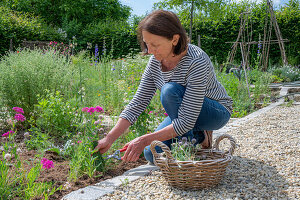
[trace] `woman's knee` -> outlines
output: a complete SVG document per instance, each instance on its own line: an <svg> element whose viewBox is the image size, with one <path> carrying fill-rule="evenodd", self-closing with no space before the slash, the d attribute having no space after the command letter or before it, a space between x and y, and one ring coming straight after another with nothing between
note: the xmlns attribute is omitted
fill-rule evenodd
<svg viewBox="0 0 300 200"><path fill-rule="evenodd" d="M182 100L185 90L185 88L181 85L177 83L173 82L169 82L164 85L163 86L161 89L161 102L163 106L167 105L171 103L172 105L174 102L175 101L180 101L181 98Z"/></svg>

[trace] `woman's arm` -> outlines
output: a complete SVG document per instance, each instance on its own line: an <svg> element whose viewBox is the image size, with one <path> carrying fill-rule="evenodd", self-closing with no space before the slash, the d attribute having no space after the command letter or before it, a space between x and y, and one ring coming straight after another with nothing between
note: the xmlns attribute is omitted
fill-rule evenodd
<svg viewBox="0 0 300 200"><path fill-rule="evenodd" d="M170 124L170 125L156 132L144 135L137 138L136 138L126 145L128 145L128 147L124 155L123 160L127 162L133 161L137 161L138 160L140 155L143 151L146 146L150 145L152 141L156 140L163 141L171 139L177 136L177 135L173 127L173 124Z"/></svg>
<svg viewBox="0 0 300 200"><path fill-rule="evenodd" d="M98 149L102 154L104 153L110 148L114 141L118 139L128 128L131 124L128 120L121 118L120 117L118 121L116 124L111 130L106 137L98 141L98 144L95 149Z"/></svg>

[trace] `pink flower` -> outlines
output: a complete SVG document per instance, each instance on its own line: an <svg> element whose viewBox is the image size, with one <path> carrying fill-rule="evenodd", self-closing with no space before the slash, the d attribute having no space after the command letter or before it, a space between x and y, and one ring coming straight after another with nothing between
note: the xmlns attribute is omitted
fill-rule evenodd
<svg viewBox="0 0 300 200"><path fill-rule="evenodd" d="M44 157L41 161L41 162L43 169L49 169L54 167L54 165L53 161L49 160L45 158Z"/></svg>
<svg viewBox="0 0 300 200"><path fill-rule="evenodd" d="M91 113L90 114L90 115L95 112L95 108L94 107L90 107L87 112Z"/></svg>
<svg viewBox="0 0 300 200"><path fill-rule="evenodd" d="M95 108L96 112L103 112L103 108L99 106L96 106Z"/></svg>
<svg viewBox="0 0 300 200"><path fill-rule="evenodd" d="M149 114L153 113L153 111L151 111L147 114Z"/></svg>
<svg viewBox="0 0 300 200"><path fill-rule="evenodd" d="M166 116L168 116L168 114L166 113L163 114Z"/></svg>
<svg viewBox="0 0 300 200"><path fill-rule="evenodd" d="M2 135L2 137L7 137L11 134L16 133L12 130L11 130L7 132Z"/></svg>
<svg viewBox="0 0 300 200"><path fill-rule="evenodd" d="M26 120L26 118L21 114L16 114L14 118L18 121L21 121L22 122Z"/></svg>
<svg viewBox="0 0 300 200"><path fill-rule="evenodd" d="M86 107L82 108L83 113L84 112L86 112L90 109L87 107Z"/></svg>
<svg viewBox="0 0 300 200"><path fill-rule="evenodd" d="M80 140L76 142L79 144L83 142Z"/></svg>
<svg viewBox="0 0 300 200"><path fill-rule="evenodd" d="M24 110L22 108L18 107L13 107L13 110L18 113L24 114Z"/></svg>

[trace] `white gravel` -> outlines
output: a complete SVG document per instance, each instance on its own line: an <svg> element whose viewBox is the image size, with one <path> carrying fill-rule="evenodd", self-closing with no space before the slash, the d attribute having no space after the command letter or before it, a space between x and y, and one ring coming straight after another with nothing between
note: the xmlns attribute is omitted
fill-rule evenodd
<svg viewBox="0 0 300 200"><path fill-rule="evenodd" d="M229 165L223 179L217 187L195 191L186 191L173 188L169 186L162 176L160 171L153 172L151 175L138 179L137 181L125 184L117 189L114 193L102 197L101 200L106 200L154 199L175 200L183 199L187 200L206 199L268 199L272 200L291 199L300 199L300 105L295 105L291 107L278 106L263 114L258 117L247 122L236 129L226 132L237 140L238 146L234 154L234 159ZM222 144L221 147L226 148L226 144Z"/></svg>

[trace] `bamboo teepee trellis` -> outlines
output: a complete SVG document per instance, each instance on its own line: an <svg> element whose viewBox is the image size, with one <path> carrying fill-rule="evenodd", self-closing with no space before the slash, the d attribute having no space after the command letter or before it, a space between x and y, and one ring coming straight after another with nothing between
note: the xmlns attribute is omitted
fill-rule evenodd
<svg viewBox="0 0 300 200"><path fill-rule="evenodd" d="M227 64L228 63L233 63L236 53L238 46L240 46L242 58L242 65L244 69L249 68L249 58L250 46L253 44L258 44L258 43L262 44L262 56L260 57L259 64L263 70L266 70L268 65L269 56L270 44L277 43L279 44L282 60L284 64L288 64L287 58L285 52L284 42L289 41L282 38L281 32L276 19L273 8L271 0L267 0L267 13L265 21L264 34L262 41L252 41L252 24L249 23L249 16L250 12L245 12L241 13L241 20L239 32L237 38L235 42L229 42L233 43L229 57ZM277 39L272 41L272 28L274 28ZM251 31L248 30L251 29Z"/></svg>

